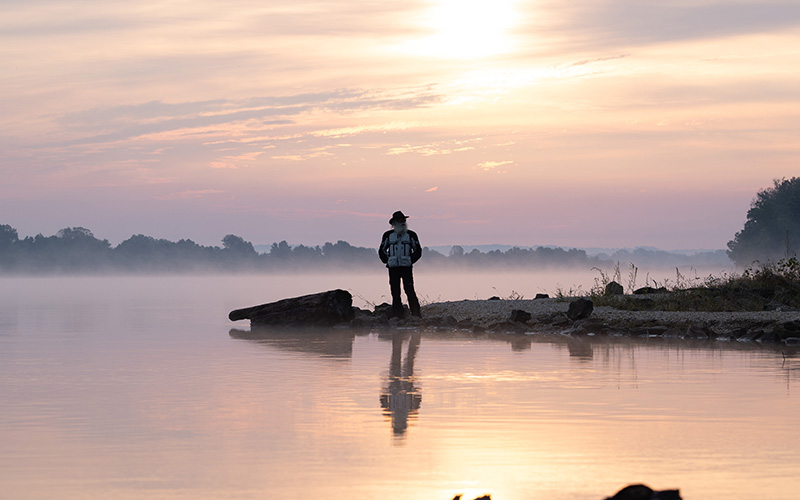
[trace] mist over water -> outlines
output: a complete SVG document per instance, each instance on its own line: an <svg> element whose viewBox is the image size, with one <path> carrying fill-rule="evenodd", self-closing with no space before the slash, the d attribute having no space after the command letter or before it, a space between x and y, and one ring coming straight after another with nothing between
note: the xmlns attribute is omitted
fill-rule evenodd
<svg viewBox="0 0 800 500"><path fill-rule="evenodd" d="M489 337L458 333L303 332L278 330L254 336L246 322L231 323L226 316L231 309L333 288L349 288L358 301L379 302L389 293L386 273L237 276L1 278L0 309L0 483L9 498L38 499L239 498L451 498L458 493L470 499L489 492L496 499L598 500L631 482L644 482L656 488L680 488L686 500L705 498L790 500L799 489L800 444L795 429L800 407L798 354L758 344L667 342L659 340L550 337ZM422 296L451 300L517 293L529 297L560 284L591 286L594 272L416 274Z"/></svg>
<svg viewBox="0 0 800 500"><path fill-rule="evenodd" d="M593 288L603 286L605 280L614 279L615 265L598 268L549 268L532 271L510 268L463 272L450 272L422 269L415 269L414 279L417 292L423 304L444 301L471 300L484 300L494 296L505 298L513 297L531 299L541 293L548 294L552 297L559 295L574 296L589 294ZM630 267L619 267L620 275L617 279L629 293L639 287L648 286L700 285L710 276L720 277L733 274L737 271L731 267L717 266L712 267L662 268L635 268L634 272ZM354 303L365 302L372 303L391 302L388 287L388 278L385 272L379 271L367 274L333 275L325 278L326 283L348 283L347 288L354 296ZM305 277L299 276L298 284L313 285Z"/></svg>

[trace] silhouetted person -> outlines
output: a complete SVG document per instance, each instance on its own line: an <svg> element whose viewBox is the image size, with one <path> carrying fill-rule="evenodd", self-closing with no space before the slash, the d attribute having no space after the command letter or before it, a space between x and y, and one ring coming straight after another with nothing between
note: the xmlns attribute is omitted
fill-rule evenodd
<svg viewBox="0 0 800 500"><path fill-rule="evenodd" d="M404 337L404 333L396 331L392 335L392 354L387 387L381 395L380 400L385 414L391 418L393 433L395 437L402 437L407 430L409 417L415 415L421 404L421 395L414 383L414 361L420 342L421 334L417 332L411 334L405 363L402 363L402 348Z"/></svg>
<svg viewBox="0 0 800 500"><path fill-rule="evenodd" d="M417 234L407 228L407 216L401 211L396 211L388 222L393 228L383 234L382 240L378 252L381 260L389 270L389 280L392 299L392 306L395 317L403 318L404 314L401 296L401 281L407 297L411 314L420 318L420 305L414 287L412 265L418 261L422 254L422 249Z"/></svg>

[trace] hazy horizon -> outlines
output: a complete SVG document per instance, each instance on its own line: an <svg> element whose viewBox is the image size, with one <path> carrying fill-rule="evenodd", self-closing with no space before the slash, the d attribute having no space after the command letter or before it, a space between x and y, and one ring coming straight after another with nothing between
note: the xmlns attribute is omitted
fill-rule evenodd
<svg viewBox="0 0 800 500"><path fill-rule="evenodd" d="M0 104L5 118L0 125L0 220L24 234L52 234L64 227L81 226L116 244L134 234L213 245L230 232L258 244L280 240L307 245L343 240L359 246L376 246L392 212L403 209L425 246L502 244L528 246L544 243L569 248L723 248L743 226L751 200L775 179L796 175L800 146L800 50L800 5L793 1L723 3L699 0L664 5L625 0L592 2L427 0L395 3L276 0L264 5L245 1L173 3L155 2L113 3L10 0L0 21Z"/></svg>
<svg viewBox="0 0 800 500"><path fill-rule="evenodd" d="M700 253L709 253L726 251L722 248L685 248L667 249L651 246L640 245L624 247L578 247L562 245L533 243L528 245L516 245L498 242L486 244L468 244L456 242L458 243L434 245L423 244L423 247L432 249L438 252L446 254L455 246L462 247L466 253L475 249L481 252L496 250L504 251L514 248L530 249L539 248L555 248L584 250L590 255L594 255L619 251L629 251L642 250L686 255ZM339 241L351 242L341 239L334 241L321 241L314 243L304 243L289 241L284 238L277 238L272 241L266 242L249 241L259 253L267 252L274 243L286 242L292 249L301 245L311 247L322 246L326 243L335 243ZM115 247L127 239L140 234L148 237L159 238L147 233L140 233L132 234L118 241L113 241L101 234L95 233L92 228L74 225L59 229L76 228L81 228L89 230L97 240L108 240L111 247ZM40 235L47 237L57 235L59 231L49 234L39 232L27 234L18 231L19 240ZM205 243L191 240L200 245L222 247L223 234L216 242ZM378 243L362 245L352 244L357 247L377 249ZM178 235L173 238L162 238L169 241L176 242L183 239L192 240ZM9 224L13 229L17 228Z"/></svg>
<svg viewBox="0 0 800 500"><path fill-rule="evenodd" d="M374 270L382 268L374 246L358 246L342 240L309 246L291 244L286 241L255 245L239 236L230 234L221 239L221 245L202 245L187 239L173 240L159 239L143 234L134 235L119 244L113 244L87 228L78 227L64 228L54 235L23 236L8 225L0 225L1 240L0 270L12 274L87 273L91 274L152 272L165 273L323 271L328 270ZM589 269L624 267L647 269L674 270L681 267L692 274L714 268L711 274L729 271L733 265L725 250L671 252L650 247L612 249L608 248L579 249L574 247L493 245L426 246L419 268L454 272L487 269L494 271L512 270Z"/></svg>

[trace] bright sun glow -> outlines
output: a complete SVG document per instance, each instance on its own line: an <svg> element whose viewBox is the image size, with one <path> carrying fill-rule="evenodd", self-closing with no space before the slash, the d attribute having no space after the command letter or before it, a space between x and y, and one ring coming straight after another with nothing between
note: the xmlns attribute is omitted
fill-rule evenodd
<svg viewBox="0 0 800 500"><path fill-rule="evenodd" d="M426 30L431 30L431 35L403 44L402 48L415 54L447 58L468 59L485 57L507 52L514 49L510 33L518 17L515 6L516 0L436 0L425 14L421 24Z"/></svg>

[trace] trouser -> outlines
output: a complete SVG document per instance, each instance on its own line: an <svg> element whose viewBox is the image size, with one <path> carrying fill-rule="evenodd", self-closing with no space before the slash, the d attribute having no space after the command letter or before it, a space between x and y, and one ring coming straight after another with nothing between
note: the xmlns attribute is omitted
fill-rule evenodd
<svg viewBox="0 0 800 500"><path fill-rule="evenodd" d="M420 305L414 287L412 267L409 266L405 267L389 267L389 280L392 299L392 308L395 316L403 318L404 314L401 296L401 281L408 300L410 310L412 315L419 317L421 316L420 309Z"/></svg>

